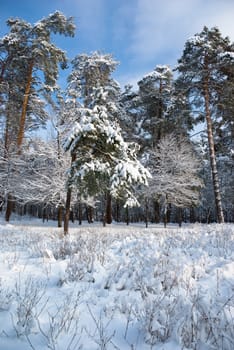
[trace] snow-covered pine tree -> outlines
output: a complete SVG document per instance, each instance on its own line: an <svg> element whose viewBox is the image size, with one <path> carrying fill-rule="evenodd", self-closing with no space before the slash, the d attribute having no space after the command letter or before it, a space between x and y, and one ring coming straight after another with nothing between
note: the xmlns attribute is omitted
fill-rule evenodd
<svg viewBox="0 0 234 350"><path fill-rule="evenodd" d="M20 155L24 136L26 129L34 127L46 117L45 107L40 95L44 91L52 91L56 86L56 82L58 75L59 65L65 69L67 61L65 52L54 45L51 41L51 34L62 34L67 36L73 36L75 28L72 18L67 18L61 13L57 11L56 12L41 20L34 25L28 23L21 19L15 18L8 19L7 23L11 31L0 40L0 52L1 56L0 67L0 86L1 98L4 102L4 108L0 109L5 119L5 143L6 155L9 155L10 147ZM6 219L8 222L11 212L12 196L9 192L8 201L8 206L6 212ZM43 72L44 76L44 82L41 78L39 72Z"/></svg>
<svg viewBox="0 0 234 350"><path fill-rule="evenodd" d="M139 94L142 102L142 106L144 111L144 119L142 125L142 129L145 134L145 140L148 140L150 148L156 146L158 142L163 136L165 133L165 127L167 130L167 123L166 116L172 92L172 73L171 69L167 66L156 66L156 68L151 72L147 74L138 82L139 90Z"/></svg>
<svg viewBox="0 0 234 350"><path fill-rule="evenodd" d="M125 142L122 136L122 132L116 117L120 111L117 103L116 92L119 89L117 83L111 78L111 74L116 64L110 55L104 55L95 53L85 58L83 55L77 57L74 62L74 69L69 79L69 93L72 98L78 98L83 100L83 105L68 112L76 116L77 120L64 145L66 151L70 152L73 158L68 181L68 189L72 187L77 188L80 194L84 197L100 194L107 196L120 197L125 198L126 204L132 206L138 203L134 193L134 186L142 184L147 185L147 180L151 175L137 159L137 145L132 143ZM68 232L68 222L64 228L65 235ZM81 57L81 65L78 64Z"/></svg>
<svg viewBox="0 0 234 350"><path fill-rule="evenodd" d="M39 89L52 90L56 87L56 81L58 77L59 65L64 69L67 64L67 59L64 51L54 45L51 41L51 34L58 34L69 36L73 36L75 28L72 18L67 18L61 13L57 11L33 25L21 19L15 18L8 19L7 23L10 28L10 32L1 39L1 51L5 58L2 62L1 73L2 81L7 82L7 77L11 74L18 76L23 75L21 90L23 98L21 109L21 114L18 123L17 140L17 144L19 151L23 140L29 103L32 102L33 94L31 88L36 80ZM44 78L44 83L41 80L37 72L43 72ZM38 89L34 94L39 94Z"/></svg>
<svg viewBox="0 0 234 350"><path fill-rule="evenodd" d="M218 28L210 28L204 27L201 33L197 34L186 42L183 54L178 63L177 69L179 73L178 82L179 86L183 89L194 111L198 109L199 120L206 120L210 160L211 165L214 193L218 223L222 223L224 219L220 189L215 150L214 135L214 125L215 119L223 116L219 112L218 106L220 102L220 96L223 96L223 89L227 82L229 76L227 67L233 66L234 58L233 51L233 46L230 42L229 38L223 38Z"/></svg>

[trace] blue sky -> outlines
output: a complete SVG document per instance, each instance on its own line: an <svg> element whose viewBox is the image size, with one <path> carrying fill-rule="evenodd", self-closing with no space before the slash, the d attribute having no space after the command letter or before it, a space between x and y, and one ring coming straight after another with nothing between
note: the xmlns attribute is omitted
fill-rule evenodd
<svg viewBox="0 0 234 350"><path fill-rule="evenodd" d="M78 29L74 39L58 37L55 42L67 52L69 59L82 52L88 53L97 50L107 53L111 53L120 64L115 73L115 78L123 85L128 83L135 84L146 73L152 71L157 64L167 64L174 67L183 50L185 41L194 34L200 32L205 24L209 27L218 26L224 36L228 36L234 42L234 0L33 0L1 0L0 7L0 36L6 35L7 29L5 22L10 17L21 17L32 24L56 10L60 10L67 16L73 16ZM60 83L64 83L66 74L63 73Z"/></svg>

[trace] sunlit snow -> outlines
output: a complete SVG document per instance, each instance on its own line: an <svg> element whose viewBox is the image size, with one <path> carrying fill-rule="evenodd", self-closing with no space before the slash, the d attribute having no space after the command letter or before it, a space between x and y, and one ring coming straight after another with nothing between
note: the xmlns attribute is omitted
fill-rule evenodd
<svg viewBox="0 0 234 350"><path fill-rule="evenodd" d="M147 230L143 224L126 225L117 223L103 228L100 223L79 226L75 223L71 226L70 235L64 239L61 229L56 228L56 222L43 223L34 219L22 219L6 225L2 218L0 222L0 349L9 350L45 349L78 350L114 349L129 350L133 349L144 350L220 349L231 350L234 346L234 224L208 225L195 224L182 227L170 226L166 229L159 225L150 225Z"/></svg>

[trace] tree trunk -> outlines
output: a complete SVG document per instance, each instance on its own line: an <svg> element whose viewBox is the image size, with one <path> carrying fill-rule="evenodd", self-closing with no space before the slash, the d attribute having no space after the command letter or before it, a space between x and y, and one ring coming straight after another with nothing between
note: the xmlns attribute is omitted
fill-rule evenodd
<svg viewBox="0 0 234 350"><path fill-rule="evenodd" d="M82 205L81 201L79 201L78 206L78 215L79 225L82 225Z"/></svg>
<svg viewBox="0 0 234 350"><path fill-rule="evenodd" d="M4 160L6 160L8 158L9 154L9 143L10 139L9 136L9 115L7 112L6 121L5 129L4 144Z"/></svg>
<svg viewBox="0 0 234 350"><path fill-rule="evenodd" d="M126 224L129 225L129 220L130 222L129 217L129 207L127 204L126 209Z"/></svg>
<svg viewBox="0 0 234 350"><path fill-rule="evenodd" d="M224 217L223 213L221 197L219 185L219 181L216 161L214 143L213 133L212 128L212 124L210 108L209 84L209 76L207 73L207 75L204 79L203 88L205 103L205 114L207 126L207 130L209 147L210 160L212 175L214 191L215 201L216 208L218 221L219 223L223 223L224 221ZM205 68L208 73L208 62L206 57L205 59Z"/></svg>
<svg viewBox="0 0 234 350"><path fill-rule="evenodd" d="M71 196L72 192L71 187L68 187L66 199L65 209L64 226L64 235L67 235L68 233L69 224L70 212Z"/></svg>
<svg viewBox="0 0 234 350"><path fill-rule="evenodd" d="M21 152L21 148L24 136L25 128L26 116L28 103L31 86L32 80L33 64L34 66L34 64L32 59L29 65L28 76L25 91L24 97L21 114L20 120L19 129L17 137L17 146L18 154L22 153Z"/></svg>
<svg viewBox="0 0 234 350"><path fill-rule="evenodd" d="M86 215L88 223L90 224L94 222L93 215L93 207L89 205L87 206L86 207Z"/></svg>
<svg viewBox="0 0 234 350"><path fill-rule="evenodd" d="M149 212L149 208L148 201L146 198L145 205L145 222L146 228L148 228L148 224L149 218L148 220Z"/></svg>
<svg viewBox="0 0 234 350"><path fill-rule="evenodd" d="M163 220L164 224L164 228L166 228L167 224L167 204L165 204L164 209Z"/></svg>
<svg viewBox="0 0 234 350"><path fill-rule="evenodd" d="M58 226L59 228L62 227L62 220L63 212L63 208L64 207L60 206L58 208Z"/></svg>
<svg viewBox="0 0 234 350"><path fill-rule="evenodd" d="M120 204L118 199L117 198L116 203L115 218L116 222L120 222Z"/></svg>
<svg viewBox="0 0 234 350"><path fill-rule="evenodd" d="M155 200L154 203L154 209L155 219L155 223L159 223L160 221L160 205L158 200Z"/></svg>
<svg viewBox="0 0 234 350"><path fill-rule="evenodd" d="M195 223L196 221L195 209L196 208L192 207L190 209L190 216L189 217L190 223Z"/></svg>
<svg viewBox="0 0 234 350"><path fill-rule="evenodd" d="M13 199L11 194L9 193L7 197L7 205L5 215L5 221L9 222L13 207Z"/></svg>
<svg viewBox="0 0 234 350"><path fill-rule="evenodd" d="M6 119L5 131L4 140L4 159L6 162L9 156L9 114L7 114ZM13 199L11 194L9 193L8 192L7 199L7 205L5 215L5 221L9 222L10 221L10 217L12 213L13 205Z"/></svg>
<svg viewBox="0 0 234 350"><path fill-rule="evenodd" d="M64 235L67 235L68 233L69 224L70 212L71 200L72 190L70 186L68 186L66 200L65 208L64 225ZM72 154L71 159L71 167L76 158L76 154Z"/></svg>
<svg viewBox="0 0 234 350"><path fill-rule="evenodd" d="M177 210L177 220L180 228L182 225L182 208L178 207Z"/></svg>
<svg viewBox="0 0 234 350"><path fill-rule="evenodd" d="M170 223L171 218L172 206L170 202L167 206L167 215L166 213L167 217L167 223Z"/></svg>
<svg viewBox="0 0 234 350"><path fill-rule="evenodd" d="M112 222L112 198L109 192L106 195L106 209L105 214L106 220L105 220L107 224L111 224Z"/></svg>

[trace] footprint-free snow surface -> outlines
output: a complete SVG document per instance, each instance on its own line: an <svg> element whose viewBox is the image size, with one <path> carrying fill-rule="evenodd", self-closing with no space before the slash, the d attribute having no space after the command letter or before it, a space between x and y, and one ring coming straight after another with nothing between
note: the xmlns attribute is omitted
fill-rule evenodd
<svg viewBox="0 0 234 350"><path fill-rule="evenodd" d="M147 229L141 224L127 226L120 224L113 224L104 228L98 223L90 225L73 225L68 236L63 238L62 229L56 228L56 222L43 223L37 220L20 220L7 224L0 220L0 350L42 350L46 349L59 350L105 350L147 350L151 349L164 350L178 350L187 349L206 350L210 349L227 350L234 350L234 224L215 225L187 225L181 228L170 226L165 229L159 225L150 225Z"/></svg>

